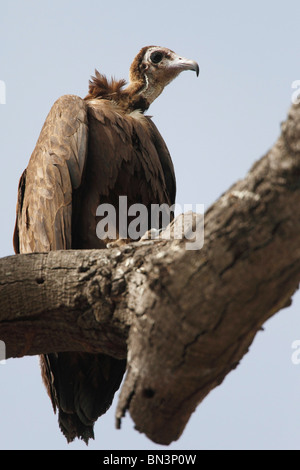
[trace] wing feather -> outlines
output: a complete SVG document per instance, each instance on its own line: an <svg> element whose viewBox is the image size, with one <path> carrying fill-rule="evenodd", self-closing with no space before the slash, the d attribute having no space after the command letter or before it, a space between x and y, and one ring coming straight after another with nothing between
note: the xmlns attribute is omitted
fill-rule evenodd
<svg viewBox="0 0 300 470"><path fill-rule="evenodd" d="M19 185L19 194L17 206L17 216L15 234L15 250L22 253L72 248L72 191L80 186L84 169L87 152L88 132L86 104L81 98L71 95L67 95L58 99L49 112L28 165L25 176L22 176Z"/></svg>
<svg viewBox="0 0 300 470"><path fill-rule="evenodd" d="M175 178L173 165L167 148L156 127L151 120L140 113L125 114L112 102L104 100L87 101L88 106L89 148L83 183L76 196L76 220L74 224L76 237L73 248L104 248L106 241L97 239L96 228L99 219L96 215L97 207L104 202L115 206L118 220L118 196L127 196L128 207L132 204L141 203L148 207L152 204L173 204L175 200Z"/></svg>

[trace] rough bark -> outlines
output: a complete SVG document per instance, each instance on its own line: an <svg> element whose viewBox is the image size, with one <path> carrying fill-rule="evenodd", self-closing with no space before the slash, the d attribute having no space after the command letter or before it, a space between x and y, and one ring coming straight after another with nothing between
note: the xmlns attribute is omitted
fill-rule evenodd
<svg viewBox="0 0 300 470"><path fill-rule="evenodd" d="M291 108L287 121L282 124L282 133L275 145L261 160L256 163L245 178L231 187L205 214L205 241L202 249L194 251L186 250L186 240L138 242L123 247L104 250L51 252L46 254L31 254L2 258L0 265L0 339L6 343L8 357L20 357L25 355L67 350L100 351L119 357L128 357L128 371L120 394L117 412L117 425L128 409L137 428L155 442L168 444L180 436L191 414L204 397L238 364L264 322L282 308L289 305L300 279L300 107L295 105ZM194 224L200 219L194 214Z"/></svg>

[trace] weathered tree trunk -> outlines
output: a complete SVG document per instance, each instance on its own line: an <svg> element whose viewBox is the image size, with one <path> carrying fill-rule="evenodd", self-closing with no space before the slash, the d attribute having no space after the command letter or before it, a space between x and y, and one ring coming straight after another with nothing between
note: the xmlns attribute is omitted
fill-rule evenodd
<svg viewBox="0 0 300 470"><path fill-rule="evenodd" d="M19 255L2 259L0 265L0 339L6 342L8 358L57 351L78 351L103 352L121 358L128 357L128 371L120 394L117 412L117 424L128 409L138 429L155 442L168 444L180 436L192 412L205 396L238 364L264 322L282 308L289 305L300 279L300 107L295 105L291 109L287 120L282 126L282 134L268 154L255 164L246 177L230 188L205 214L205 245L199 250L186 250L186 240L140 242L109 250L71 251L60 251L43 254ZM194 215L194 225L200 221L199 216Z"/></svg>

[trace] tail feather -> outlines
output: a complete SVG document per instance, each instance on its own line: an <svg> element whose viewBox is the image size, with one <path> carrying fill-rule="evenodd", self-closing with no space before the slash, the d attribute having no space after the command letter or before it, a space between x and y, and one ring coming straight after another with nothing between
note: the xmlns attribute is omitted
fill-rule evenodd
<svg viewBox="0 0 300 470"><path fill-rule="evenodd" d="M54 411L58 410L58 420L60 428L69 443L77 437L88 443L89 438L94 438L93 426L98 417L105 413L111 405L114 395L120 386L126 367L126 360L119 360L103 354L76 353L63 352L65 353L55 353L41 356L41 363L42 377L53 405Z"/></svg>

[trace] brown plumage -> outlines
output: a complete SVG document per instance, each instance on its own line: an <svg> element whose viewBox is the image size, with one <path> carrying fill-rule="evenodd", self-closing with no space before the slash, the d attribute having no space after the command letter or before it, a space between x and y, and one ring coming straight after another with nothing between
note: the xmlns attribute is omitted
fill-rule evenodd
<svg viewBox="0 0 300 470"><path fill-rule="evenodd" d="M98 70L95 70L95 76L92 76L89 82L89 93L85 99L88 100L99 98L103 99L114 100L116 103L120 100L122 89L126 84L126 80L123 79L119 80L115 80L113 77L110 82L105 75L99 73Z"/></svg>
<svg viewBox="0 0 300 470"><path fill-rule="evenodd" d="M76 96L68 95L59 98L50 110L28 165L19 182L16 222L14 236L15 253L44 252L61 249L80 249L105 248L109 240L97 238L96 227L99 219L96 215L96 208L103 203L113 204L118 212L118 196L127 196L129 205L142 202L148 209L153 204L173 204L175 200L175 178L173 166L167 147L152 120L142 114L168 83L183 70L194 70L198 74L199 69L197 63L178 56L170 50L154 46L142 48L134 60L130 69L129 85L125 88L125 81L108 80L97 71L90 82L89 93L84 100ZM76 437L82 438L85 442L94 437L93 426L98 417L108 409L119 386L126 368L126 361L104 355L65 351L41 356L42 375L55 412L58 408L59 425L67 440L71 441ZM149 219L147 229L151 228Z"/></svg>

